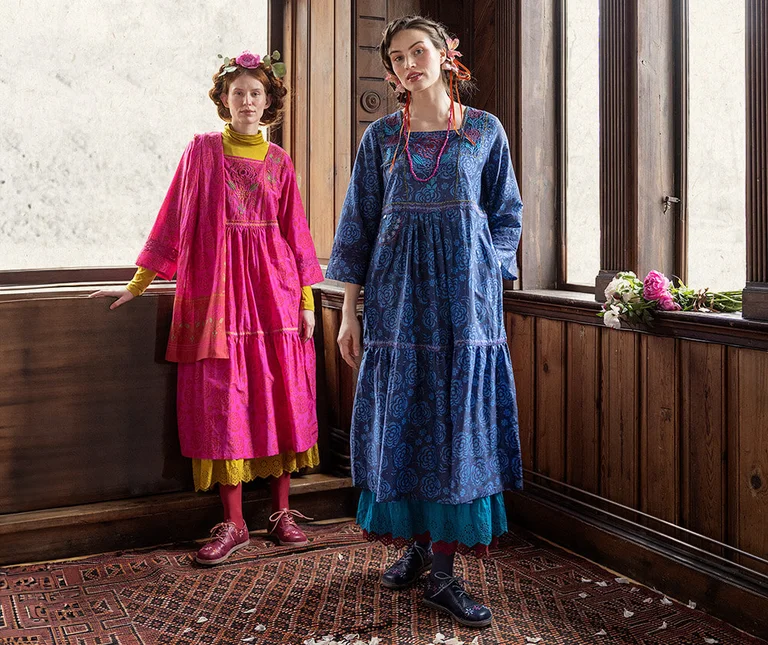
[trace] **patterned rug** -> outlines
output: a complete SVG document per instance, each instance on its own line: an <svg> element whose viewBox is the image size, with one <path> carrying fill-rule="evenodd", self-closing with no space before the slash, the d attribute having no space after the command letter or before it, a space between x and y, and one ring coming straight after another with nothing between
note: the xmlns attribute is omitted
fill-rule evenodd
<svg viewBox="0 0 768 645"><path fill-rule="evenodd" d="M637 585L519 530L507 535L488 561L458 556L456 571L471 581L473 594L489 603L496 614L493 625L481 631L461 626L421 605L421 587L401 592L386 591L377 584L383 563L396 559L396 549L367 542L353 524L310 526L311 544L300 548L277 547L258 535L229 562L214 568L203 568L192 562L193 545L106 555L73 561L21 566L0 570L0 644L53 645L216 644L240 643L300 645L311 638L355 633L366 643L378 636L380 645L426 645L434 642L437 633L469 644L476 636L478 645L681 644L765 644L689 606L665 598L661 593Z"/></svg>

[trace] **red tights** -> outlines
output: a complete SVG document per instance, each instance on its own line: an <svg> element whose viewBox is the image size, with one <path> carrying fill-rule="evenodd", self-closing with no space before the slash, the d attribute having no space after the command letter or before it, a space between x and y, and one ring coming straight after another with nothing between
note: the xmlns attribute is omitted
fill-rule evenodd
<svg viewBox="0 0 768 645"><path fill-rule="evenodd" d="M235 486L231 485L219 485L219 492L224 510L224 520L235 523L236 527L241 527L245 524L243 516L242 503L242 484L240 483ZM279 477L275 478L271 478L270 483L272 502L272 512L278 511L285 508L289 508L288 502L290 483L290 473L284 473Z"/></svg>

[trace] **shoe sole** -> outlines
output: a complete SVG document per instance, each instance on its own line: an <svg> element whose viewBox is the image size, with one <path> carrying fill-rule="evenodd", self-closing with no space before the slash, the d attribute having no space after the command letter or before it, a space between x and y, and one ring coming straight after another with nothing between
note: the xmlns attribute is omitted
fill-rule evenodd
<svg viewBox="0 0 768 645"><path fill-rule="evenodd" d="M401 590L406 589L414 585L422 574L432 569L432 564L423 567L419 570L414 578L411 582L400 585L389 583L382 579L380 583L385 588L391 590Z"/></svg>
<svg viewBox="0 0 768 645"><path fill-rule="evenodd" d="M226 555L221 558L214 560L209 560L201 559L196 556L195 559L196 562L203 565L215 565L221 563L225 561L234 553L238 550L245 547L249 545L250 540L246 541L233 547Z"/></svg>
<svg viewBox="0 0 768 645"><path fill-rule="evenodd" d="M455 614L447 608L426 599L422 599L423 604L431 608L448 614L455 620L463 625L470 627L486 627L492 624L492 617L483 621L470 621L460 617Z"/></svg>
<svg viewBox="0 0 768 645"><path fill-rule="evenodd" d="M296 542L284 542L282 541L278 538L273 538L279 546L297 546L295 547L304 546L310 543L308 542L310 541Z"/></svg>

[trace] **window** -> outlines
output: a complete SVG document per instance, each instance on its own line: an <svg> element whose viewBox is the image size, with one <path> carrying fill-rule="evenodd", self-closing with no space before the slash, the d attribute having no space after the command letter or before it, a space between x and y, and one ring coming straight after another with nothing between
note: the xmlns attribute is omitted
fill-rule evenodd
<svg viewBox="0 0 768 645"><path fill-rule="evenodd" d="M745 197L746 167L745 3L728 0L688 0L688 75L687 192L687 283L694 288L709 287L714 290L740 289L744 287L746 272L746 240Z"/></svg>
<svg viewBox="0 0 768 645"><path fill-rule="evenodd" d="M221 129L222 125L207 94L221 55L232 56L247 48L263 55L267 50L268 0L193 0L182 5L172 0L140 0L130 3L23 1L0 4L0 24L10 25L0 43L3 77L0 86L0 139L2 147L0 178L0 270L132 265L157 214L183 149L194 133Z"/></svg>
<svg viewBox="0 0 768 645"><path fill-rule="evenodd" d="M565 284L588 286L592 290L600 267L600 198L599 185L600 177L599 154L599 0L569 0L562 5L565 13L563 41L564 49L563 117L564 133L564 201L563 216L565 233L566 260L562 280Z"/></svg>

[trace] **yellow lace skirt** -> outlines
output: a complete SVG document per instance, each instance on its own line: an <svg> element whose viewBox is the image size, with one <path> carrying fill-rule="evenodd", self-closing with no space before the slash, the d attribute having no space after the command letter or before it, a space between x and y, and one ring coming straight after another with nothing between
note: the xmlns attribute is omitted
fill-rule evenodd
<svg viewBox="0 0 768 645"><path fill-rule="evenodd" d="M250 459L228 460L192 459L194 485L196 491L205 491L211 489L215 484L234 485L244 482L248 482L257 478L278 477L286 472L296 472L300 469L307 467L311 468L319 464L319 455L317 443L311 448L304 452L298 453L290 452L269 457Z"/></svg>

